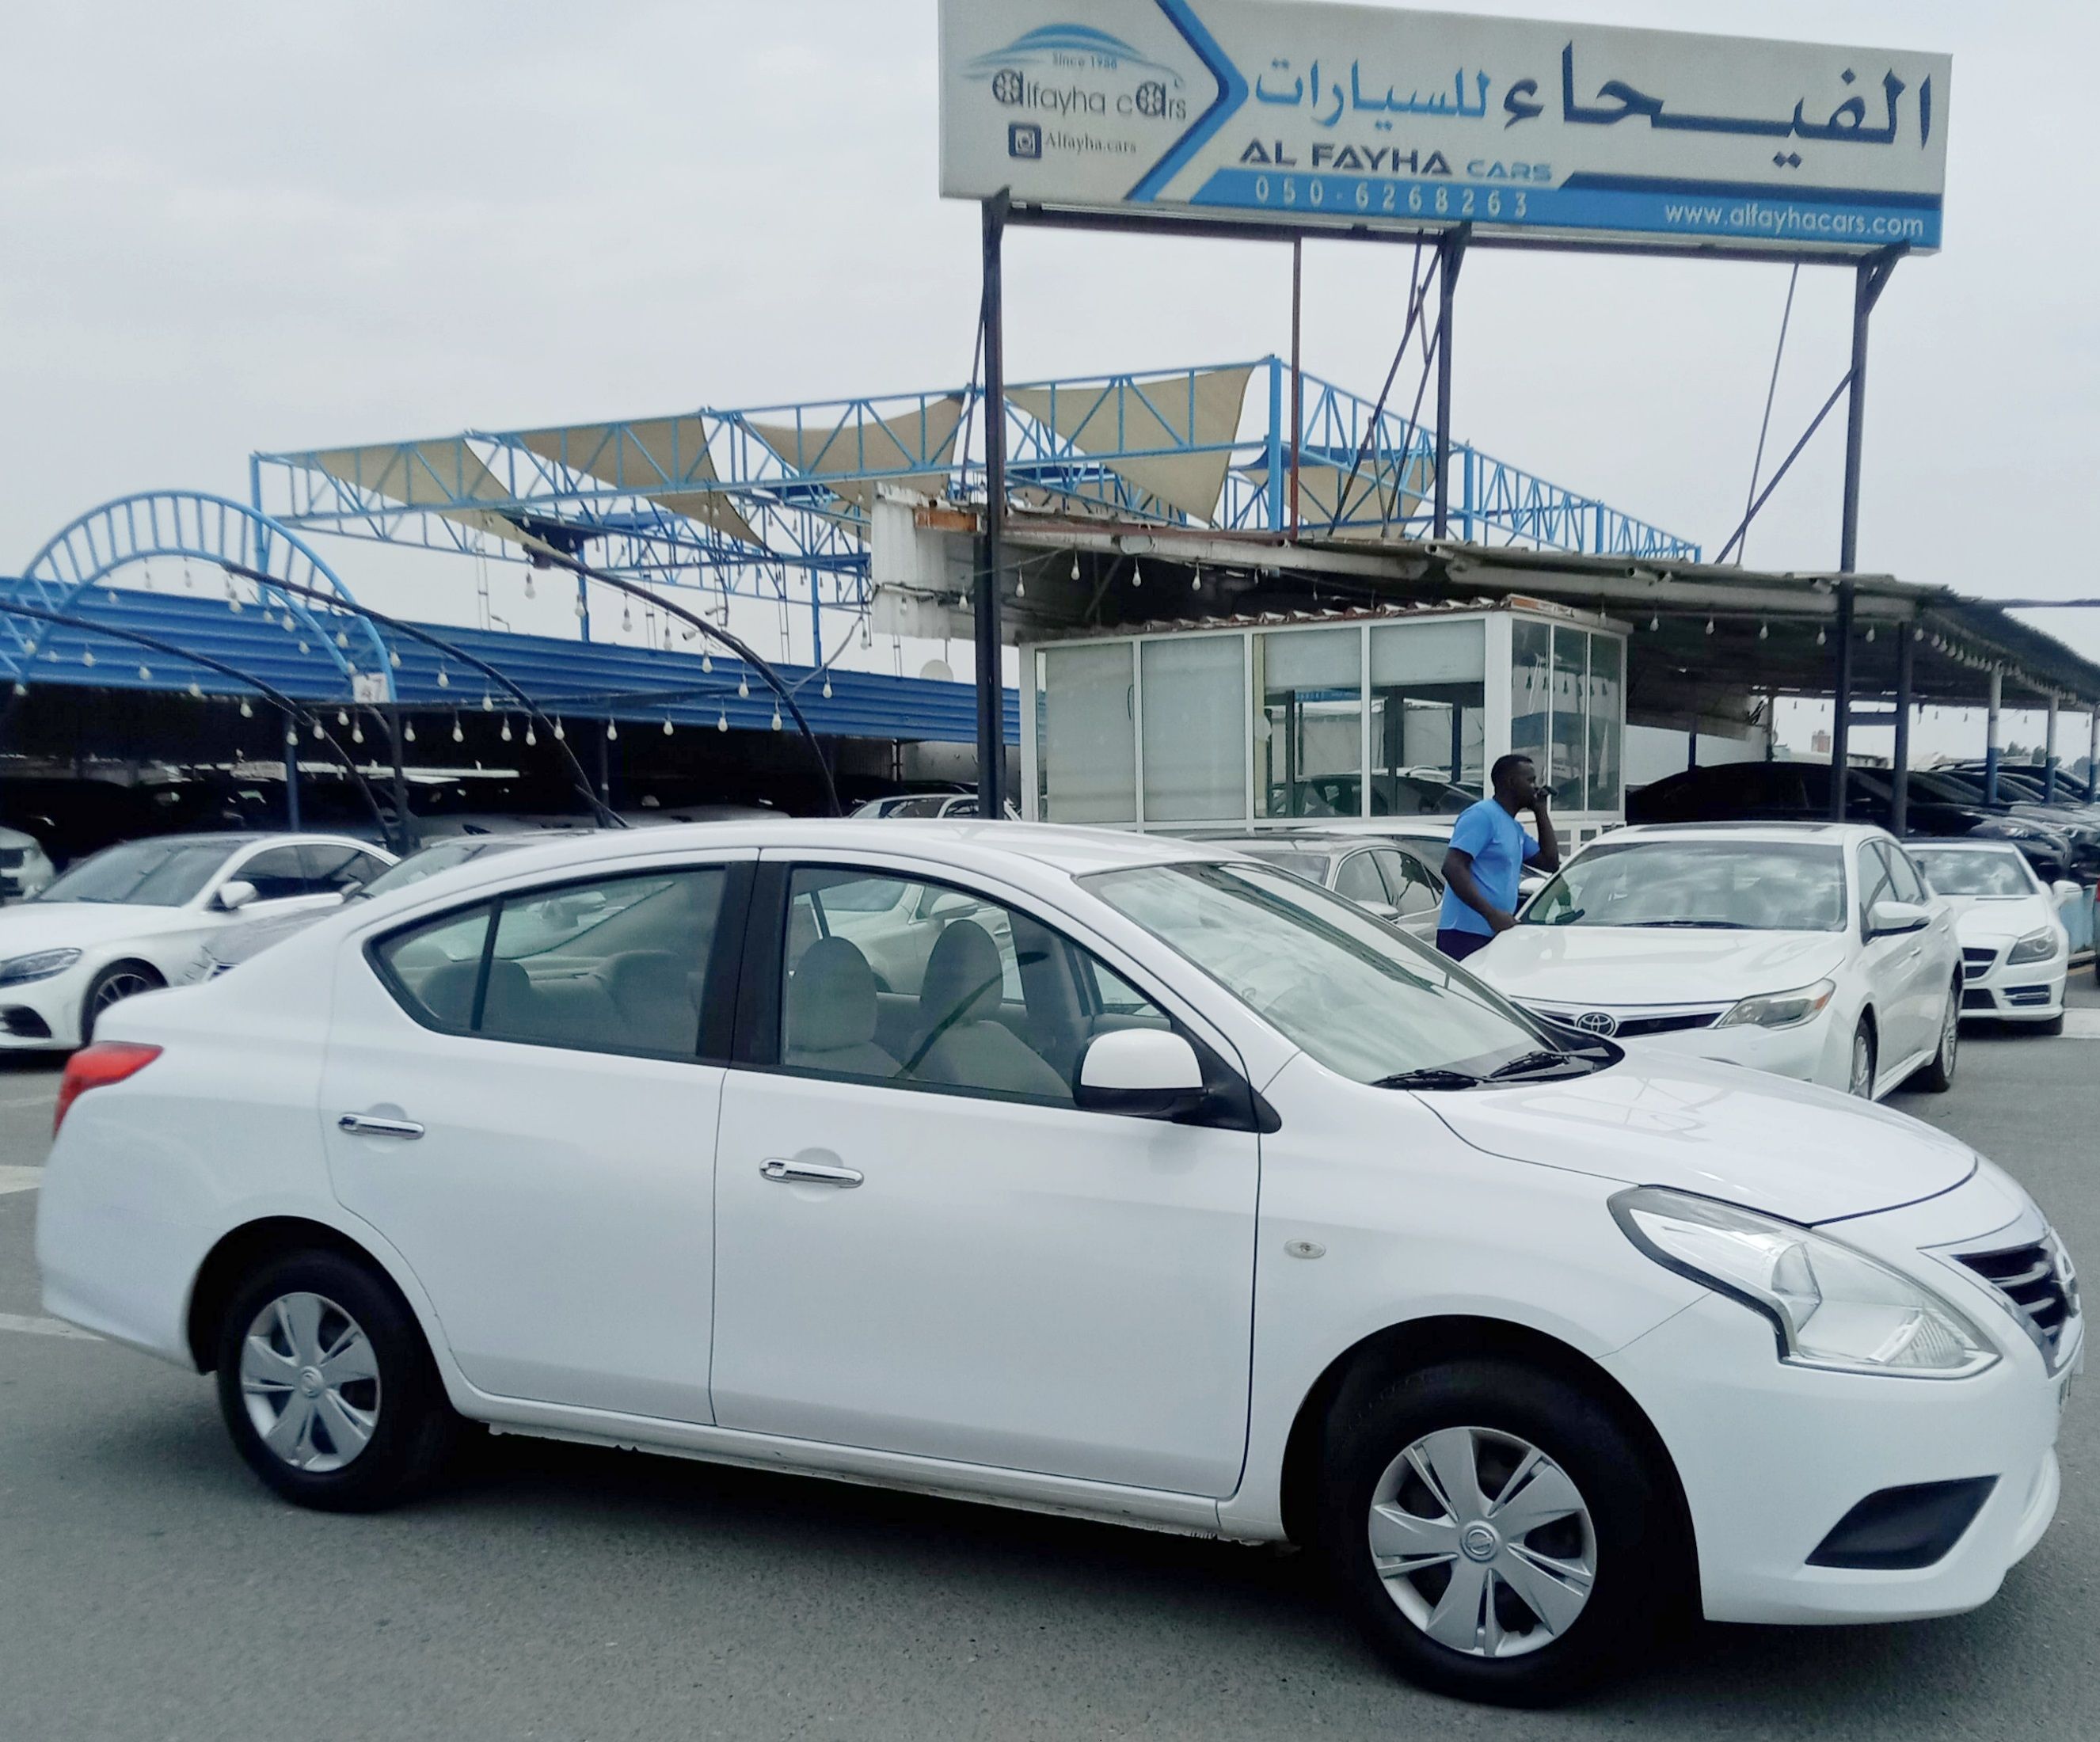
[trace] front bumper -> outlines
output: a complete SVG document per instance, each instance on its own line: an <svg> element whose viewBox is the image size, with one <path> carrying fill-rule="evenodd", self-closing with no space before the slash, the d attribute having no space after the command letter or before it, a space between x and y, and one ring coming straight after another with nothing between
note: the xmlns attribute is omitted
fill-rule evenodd
<svg viewBox="0 0 2100 1742"><path fill-rule="evenodd" d="M69 1051L80 1045L78 1030L86 988L86 978L74 968L46 980L0 988L0 1052Z"/></svg>
<svg viewBox="0 0 2100 1742"><path fill-rule="evenodd" d="M2013 966L2006 965L2005 958L2011 946L2010 942L1993 946L1965 946L1962 1015L1972 1018L1990 1017L2005 1021L2044 1021L2054 1020L2062 1013L2068 970L2068 956L2062 952L2048 959Z"/></svg>
<svg viewBox="0 0 2100 1742"><path fill-rule="evenodd" d="M1849 1086L1849 1029L1841 1033L1829 1008L1796 1026L1774 1030L1747 1025L1714 1026L1730 1003L1678 1007L1596 1007L1618 1026L1612 1037L1633 1056L1695 1057L1736 1064L1842 1090ZM1564 1021L1578 1014L1573 1006L1526 1003L1532 1012ZM1688 1025L1643 1031L1643 1025L1660 1021Z"/></svg>

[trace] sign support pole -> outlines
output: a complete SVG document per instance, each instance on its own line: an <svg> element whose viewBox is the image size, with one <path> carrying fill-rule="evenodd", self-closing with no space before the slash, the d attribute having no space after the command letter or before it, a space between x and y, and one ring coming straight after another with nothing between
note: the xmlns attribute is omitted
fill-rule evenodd
<svg viewBox="0 0 2100 1742"><path fill-rule="evenodd" d="M1872 313L1886 286L1901 250L1886 250L1862 259L1855 269L1855 278L1841 539L1839 600L1835 670L1831 819L1842 822L1847 818L1849 731L1852 702L1854 585L1850 577L1856 572L1869 329Z"/></svg>
<svg viewBox="0 0 2100 1742"><path fill-rule="evenodd" d="M1988 804L1994 805L1998 801L1999 787L1998 773L2001 750L2003 668L1994 665L1990 673L1987 717L1987 739L1985 776L1985 796Z"/></svg>
<svg viewBox="0 0 2100 1742"><path fill-rule="evenodd" d="M1915 647L1917 631L1912 624L1904 623L1895 629L1899 637L1896 707L1892 770L1891 832L1900 839L1907 833L1911 748L1911 733L1915 671Z"/></svg>
<svg viewBox="0 0 2100 1742"><path fill-rule="evenodd" d="M1453 390L1452 348L1455 284L1468 239L1463 227L1445 232L1438 240L1439 310L1436 339L1437 401L1433 511L1433 536L1440 540L1448 536L1449 502L1449 474L1452 448L1451 423Z"/></svg>
<svg viewBox="0 0 2100 1742"><path fill-rule="evenodd" d="M1300 454L1303 431L1302 326L1302 280L1303 237L1292 238L1290 452L1289 482L1289 535L1291 543L1298 540L1300 531Z"/></svg>
<svg viewBox="0 0 2100 1742"><path fill-rule="evenodd" d="M1001 621L1004 522L1006 510L1002 250L1008 199L1003 192L982 205L985 434L987 496L983 536L973 588L979 818L990 820L1003 819L1007 794L1004 725L1003 636Z"/></svg>

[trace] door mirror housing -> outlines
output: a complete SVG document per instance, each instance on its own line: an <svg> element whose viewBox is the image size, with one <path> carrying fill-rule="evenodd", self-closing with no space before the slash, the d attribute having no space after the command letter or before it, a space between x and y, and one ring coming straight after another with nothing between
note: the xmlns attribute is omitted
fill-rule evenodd
<svg viewBox="0 0 2100 1742"><path fill-rule="evenodd" d="M2053 885L2053 893L2060 902L2080 899L2085 893L2083 886L2077 882L2067 880L2058 880Z"/></svg>
<svg viewBox="0 0 2100 1742"><path fill-rule="evenodd" d="M1923 929L1930 924L1931 915L1926 907L1916 904L1890 899L1875 902L1868 915L1870 937L1909 933Z"/></svg>
<svg viewBox="0 0 2100 1742"><path fill-rule="evenodd" d="M252 883L244 880L235 879L227 880L221 885L215 897L215 904L220 911L231 913L237 911L257 900L258 891Z"/></svg>
<svg viewBox="0 0 2100 1742"><path fill-rule="evenodd" d="M1189 1118L1203 1110L1208 1099L1202 1065L1193 1047L1180 1034L1147 1029L1116 1030L1095 1036L1083 1056L1074 1092L1074 1104L1083 1110L1169 1121Z"/></svg>

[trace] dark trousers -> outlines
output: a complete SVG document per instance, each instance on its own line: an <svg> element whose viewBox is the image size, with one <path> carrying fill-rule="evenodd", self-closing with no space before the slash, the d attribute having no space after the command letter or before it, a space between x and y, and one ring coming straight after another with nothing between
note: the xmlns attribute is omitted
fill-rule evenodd
<svg viewBox="0 0 2100 1742"><path fill-rule="evenodd" d="M1458 929L1440 929L1436 937L1436 946L1440 952L1454 961L1463 962L1492 942L1492 935Z"/></svg>

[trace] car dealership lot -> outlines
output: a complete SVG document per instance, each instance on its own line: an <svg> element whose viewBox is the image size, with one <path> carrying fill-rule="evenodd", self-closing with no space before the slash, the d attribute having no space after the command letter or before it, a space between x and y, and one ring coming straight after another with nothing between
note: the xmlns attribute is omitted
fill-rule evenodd
<svg viewBox="0 0 2100 1742"><path fill-rule="evenodd" d="M2093 1390L2073 1396L2062 1449L2065 1497L2055 1528L1987 1609L1945 1622L1862 1630L1702 1630L1657 1671L1561 1713L1517 1717L1434 1700L1395 1680L1339 1620L1308 1559L1043 1519L847 1487L508 1440L480 1449L465 1476L423 1504L373 1519L306 1515L268 1499L227 1447L207 1384L109 1345L44 1334L29 1241L55 1070L19 1061L0 1070L0 1683L24 1735L232 1737L278 1734L291 1709L329 1733L480 1735L1263 1735L1287 1733L1578 1735L1604 1733L1951 1737L1989 1731L2071 1738L2100 1728L2087 1655L2100 1615L2100 1472ZM1954 1093L1892 1100L1981 1145L2035 1192L2080 1257L2100 1250L2100 1195L2087 1136L2100 1111L2100 1017L2089 968L2074 977L2074 1039L1975 1031Z"/></svg>

